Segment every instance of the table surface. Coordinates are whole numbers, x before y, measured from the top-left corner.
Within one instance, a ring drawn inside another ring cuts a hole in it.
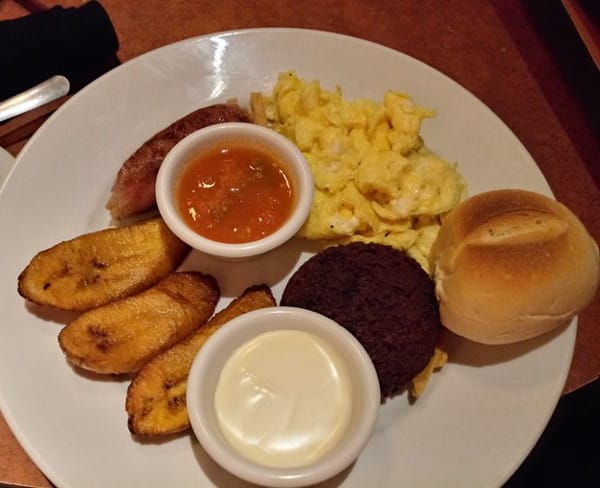
[[[560,51],[565,44],[550,45],[544,35],[543,16],[532,7],[533,2],[514,0],[435,0],[424,2],[397,0],[370,2],[327,0],[300,2],[293,0],[256,0],[252,2],[186,0],[131,2],[116,0],[101,0],[115,27],[120,43],[118,58],[124,62],[148,51],[182,39],[224,30],[255,27],[298,27],[337,32],[377,42],[417,58],[450,76],[489,106],[512,130],[533,156],[549,183],[557,199],[567,205],[584,223],[596,241],[600,243],[600,148],[596,131],[598,127],[579,97],[585,88],[581,81],[568,75]],[[600,330],[596,327],[600,311],[600,294],[580,316],[574,357],[564,392],[569,393],[600,377]],[[0,415],[0,483],[46,488],[51,485],[24,452]],[[83,1],[0,1],[0,20],[19,17],[33,10],[57,5],[80,6]],[[5,139],[7,150],[16,156],[27,139]],[[8,123],[18,126],[18,118]],[[20,122],[28,122],[25,115]]]

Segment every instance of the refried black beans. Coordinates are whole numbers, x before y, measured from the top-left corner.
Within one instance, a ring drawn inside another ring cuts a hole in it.
[[[377,244],[352,243],[328,248],[315,255],[302,265],[290,279],[283,293],[281,305],[300,307],[318,312],[334,320],[347,329],[358,339],[372,359],[378,375],[383,400],[401,393],[409,381],[425,367],[433,354],[441,328],[437,303],[432,280],[416,261],[401,251],[388,246]]]

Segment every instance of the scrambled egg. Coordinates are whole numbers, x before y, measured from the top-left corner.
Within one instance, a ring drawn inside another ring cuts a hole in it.
[[[420,134],[421,120],[435,116],[433,112],[415,105],[407,94],[388,90],[381,103],[365,99],[345,100],[339,87],[332,91],[323,90],[318,81],[305,82],[292,71],[280,74],[272,95],[265,98],[267,119],[270,126],[295,143],[304,154],[311,168],[315,183],[315,196],[311,213],[299,236],[309,239],[332,241],[336,243],[358,241],[383,243],[404,250],[428,270],[427,257],[438,232],[440,216],[452,209],[465,195],[465,184],[455,165],[442,160],[426,148]]]

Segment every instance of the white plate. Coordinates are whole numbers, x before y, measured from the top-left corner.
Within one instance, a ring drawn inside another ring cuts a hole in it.
[[[225,33],[187,40],[141,56],[100,78],[63,105],[26,145],[0,196],[1,253],[3,264],[0,293],[0,404],[6,419],[26,450],[52,482],[59,486],[229,487],[242,485],[217,467],[189,434],[158,442],[138,442],[129,435],[124,407],[127,380],[90,378],[68,367],[55,339],[61,325],[69,316],[29,307],[16,293],[16,277],[36,252],[60,241],[111,224],[103,207],[116,173],[123,160],[153,133],[195,108],[235,96],[245,104],[250,91],[270,89],[279,72],[294,68],[302,78],[319,78],[326,89],[340,83],[347,97],[364,96],[378,99],[389,87],[409,92],[417,103],[437,110],[437,118],[425,122],[423,132],[427,145],[448,160],[457,161],[472,193],[499,187],[522,187],[550,194],[550,189],[531,157],[509,129],[482,103],[450,79],[413,58],[370,42],[328,33],[285,29],[265,29]],[[489,487],[501,485],[525,458],[543,430],[559,398],[571,360],[576,330],[575,323],[560,331],[526,343],[500,348],[477,346],[455,338],[450,345],[450,363],[434,377],[424,396],[411,406],[405,394],[383,405],[373,439],[354,466],[332,482],[332,486]],[[219,307],[249,284],[266,281],[279,299],[287,277],[299,263],[298,247],[293,244],[252,264],[226,266],[192,256],[188,264],[217,275],[225,295]]]
[[[4,148],[0,147],[0,189],[1,189],[13,165],[14,165],[15,159],[11,154],[7,152]]]

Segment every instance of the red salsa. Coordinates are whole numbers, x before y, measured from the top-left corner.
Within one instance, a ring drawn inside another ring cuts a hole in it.
[[[271,234],[281,227],[291,213],[294,200],[293,188],[288,177],[274,155],[261,148],[241,143],[232,143],[227,145],[219,146],[196,157],[183,169],[176,185],[176,195],[178,210],[189,227],[202,236],[217,241],[227,243],[243,243],[257,240]]]

